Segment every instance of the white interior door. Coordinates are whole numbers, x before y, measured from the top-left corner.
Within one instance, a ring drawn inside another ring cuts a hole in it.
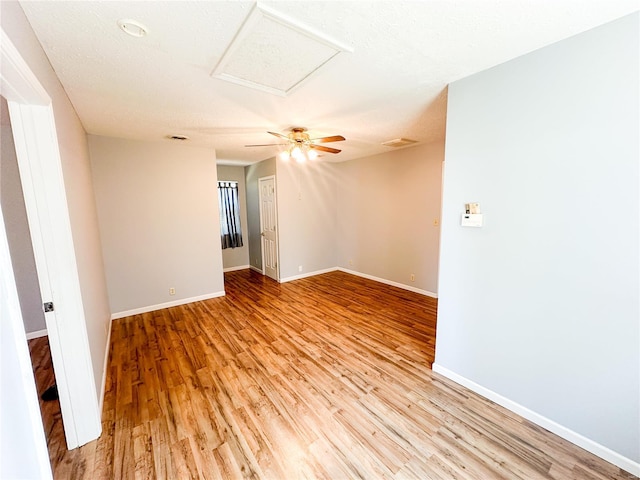
[[[261,230],[262,264],[263,274],[264,274],[277,281],[279,280],[278,269],[278,248],[277,225],[276,196],[275,176],[264,177],[259,179],[260,224]]]

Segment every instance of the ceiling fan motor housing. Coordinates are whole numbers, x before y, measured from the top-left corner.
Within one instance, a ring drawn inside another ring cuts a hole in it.
[[[310,141],[309,136],[306,132],[306,128],[300,127],[293,127],[290,134],[288,136],[290,140],[299,144],[309,143]]]

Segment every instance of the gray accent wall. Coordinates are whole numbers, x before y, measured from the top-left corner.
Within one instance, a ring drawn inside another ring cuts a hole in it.
[[[338,266],[350,270],[402,284],[433,294],[438,293],[438,260],[439,250],[442,168],[444,153],[444,143],[433,143],[391,151],[387,153],[338,164],[336,203],[337,227],[335,245]]]
[[[351,161],[334,163],[329,161],[298,163],[270,159],[245,168],[247,195],[251,266],[261,270],[258,183],[258,178],[276,174],[279,235],[280,279],[286,280],[330,269],[342,268],[432,294],[437,294],[440,207],[444,143],[433,143],[393,151],[383,154]]]
[[[639,17],[637,13],[450,84],[449,93],[443,203],[436,365],[502,396],[634,462],[640,462],[640,231]],[[462,228],[459,221],[465,202],[479,202],[485,219],[483,228]]]
[[[243,239],[243,247],[222,249],[223,269],[247,266],[249,265],[249,243],[247,213],[247,207],[244,168],[245,167],[227,166],[217,165],[218,181],[233,181],[238,182],[238,191],[240,211],[240,220]]]
[[[277,187],[280,263],[280,279],[286,279],[314,272],[335,268],[337,264],[336,245],[341,241],[336,235],[336,203],[337,169],[335,163],[310,161],[302,164],[291,161],[277,161],[278,182]]]
[[[90,135],[89,143],[111,309],[114,315],[140,309],[153,309],[164,304],[224,293],[217,193],[216,155],[213,149],[186,145],[182,143],[138,141]],[[175,288],[175,295],[170,294],[170,288]]]

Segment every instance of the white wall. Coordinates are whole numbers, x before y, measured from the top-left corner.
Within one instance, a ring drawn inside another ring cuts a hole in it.
[[[443,208],[436,366],[497,394],[587,439],[587,447],[614,452],[608,459],[637,469],[640,458],[640,291],[639,120],[639,14],[635,14],[451,84],[449,94]],[[480,201],[486,224],[480,229],[459,227],[464,202]]]
[[[90,135],[89,143],[111,308],[115,317],[138,310],[148,311],[173,303],[184,303],[198,298],[222,295],[224,291],[217,194],[217,177],[214,150],[166,141],[146,142]],[[170,295],[169,288],[175,288],[175,295]]]
[[[240,219],[243,242],[243,247],[222,249],[222,253],[223,265],[224,269],[232,269],[238,267],[249,267],[249,246],[248,231],[247,208],[244,167],[227,166],[219,165],[217,168],[218,181],[233,181],[238,182],[238,192],[240,211]]]
[[[277,174],[277,197],[279,232],[280,279],[285,280],[289,278],[337,267],[336,246],[339,240],[336,236],[336,197],[337,173],[336,164],[327,162],[306,162],[302,164],[294,161],[285,162],[280,160],[276,162]]]
[[[442,171],[442,162],[444,158],[444,143],[432,143],[338,164],[336,213],[338,226],[335,243],[337,262],[340,267],[405,285],[433,295],[437,293],[439,243],[440,227],[433,222],[440,220]],[[410,280],[411,273],[415,275],[415,281]]]
[[[46,330],[44,314],[42,308],[42,302],[31,238],[27,217],[11,126],[8,116],[8,108],[6,100],[2,97],[0,101],[0,107],[2,122],[2,129],[0,135],[0,146],[1,150],[0,159],[0,198],[16,285],[19,297],[22,316],[26,333],[40,333]]]
[[[276,175],[276,161],[274,157],[246,167],[245,168],[246,203],[247,207],[248,239],[249,247],[250,265],[256,269],[262,272],[261,239],[259,205],[259,189],[258,184],[259,178]],[[276,188],[279,186],[276,178]]]
[[[85,132],[75,111],[38,41],[19,4],[12,1],[0,1],[2,27],[47,92],[52,100],[69,212],[89,344],[97,394],[100,395],[103,378],[103,366],[108,353],[107,336],[110,315],[98,227],[91,178],[89,156]]]

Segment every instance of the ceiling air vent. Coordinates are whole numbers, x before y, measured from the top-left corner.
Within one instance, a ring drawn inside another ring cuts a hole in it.
[[[167,135],[166,139],[167,138],[172,140],[183,141],[187,140],[190,138],[184,135],[174,134],[176,135]]]
[[[390,147],[401,147],[417,143],[417,141],[409,139],[403,138],[397,138],[399,139],[394,139],[389,141],[383,142],[382,145]]]

